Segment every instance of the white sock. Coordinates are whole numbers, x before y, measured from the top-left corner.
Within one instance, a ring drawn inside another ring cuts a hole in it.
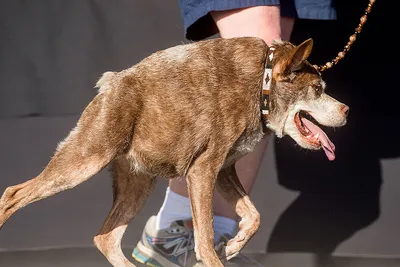
[[[172,191],[167,187],[164,201],[157,215],[156,224],[156,228],[157,230],[169,228],[173,221],[190,219],[192,216],[190,202],[189,198],[180,195]],[[215,239],[216,241],[220,239],[221,235],[227,234],[231,236],[234,236],[236,232],[238,223],[234,220],[226,217],[220,216],[214,216],[214,221],[213,225],[215,233]]]
[[[215,234],[214,235],[215,240],[217,241],[222,237],[220,236],[226,234],[232,237],[235,236],[237,229],[238,223],[234,220],[233,219],[221,216],[214,216],[214,223],[213,225]]]
[[[179,220],[184,220],[192,218],[190,202],[189,198],[180,195],[170,190],[169,186],[166,191],[164,202],[157,215],[156,226],[155,226],[157,230],[169,228],[172,222]]]

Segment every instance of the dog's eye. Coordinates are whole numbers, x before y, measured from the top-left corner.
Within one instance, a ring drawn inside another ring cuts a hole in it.
[[[313,84],[312,87],[317,93],[321,93],[322,89],[322,85],[320,84]]]

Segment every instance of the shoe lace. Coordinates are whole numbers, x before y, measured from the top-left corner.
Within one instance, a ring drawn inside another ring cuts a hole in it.
[[[191,244],[194,244],[194,233],[192,229],[191,231],[189,231],[187,236],[185,240],[187,245],[184,254],[184,261],[183,266],[186,267],[187,267],[187,263],[189,252],[192,248]]]

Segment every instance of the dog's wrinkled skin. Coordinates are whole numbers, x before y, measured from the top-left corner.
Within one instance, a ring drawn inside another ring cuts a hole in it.
[[[99,93],[85,109],[75,128],[59,146],[56,152],[42,173],[27,182],[7,188],[0,201],[0,227],[18,210],[31,203],[76,186],[90,178],[111,162],[114,170],[114,199],[113,206],[100,232],[94,239],[95,244],[113,266],[135,266],[122,254],[121,240],[128,223],[134,218],[153,189],[157,177],[187,177],[193,216],[196,255],[207,267],[223,266],[213,247],[212,208],[213,195],[215,187],[235,209],[241,219],[239,232],[227,245],[225,250],[227,259],[235,256],[245,245],[259,228],[260,216],[239,181],[233,164],[237,158],[253,150],[254,146],[271,131],[264,129],[260,110],[261,90],[267,46],[261,39],[246,37],[227,39],[214,39],[175,47],[155,53],[133,67],[123,71],[105,73],[98,82]],[[306,60],[312,49],[312,40],[308,40],[297,47],[287,42],[276,42],[271,93],[271,107],[267,126],[279,136],[290,135],[302,148],[319,149],[327,144],[327,139],[322,139],[310,125],[303,115],[307,112],[323,125],[335,127],[345,125],[348,107],[323,93],[325,85],[319,74]]]

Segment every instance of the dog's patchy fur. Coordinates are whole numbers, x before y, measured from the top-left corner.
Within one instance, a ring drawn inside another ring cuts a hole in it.
[[[18,210],[31,203],[76,186],[93,176],[112,161],[114,175],[114,201],[112,209],[99,233],[94,239],[95,244],[113,266],[133,266],[122,253],[120,243],[126,227],[139,211],[154,186],[157,177],[186,177],[192,206],[196,253],[206,266],[223,266],[213,248],[212,207],[213,195],[215,187],[235,209],[241,219],[239,233],[226,245],[226,256],[230,258],[237,254],[257,231],[260,221],[260,216],[237,178],[234,163],[237,158],[253,150],[255,146],[269,131],[264,128],[260,110],[261,90],[267,46],[261,39],[246,37],[227,39],[214,39],[175,47],[155,53],[131,68],[118,72],[106,72],[97,83],[98,94],[85,109],[75,128],[61,144],[44,170],[37,177],[26,182],[6,189],[0,201],[0,227]],[[319,74],[306,60],[311,51],[313,41],[309,40],[297,47],[287,42],[277,42],[274,60],[270,114],[268,118],[268,128],[276,132],[277,136],[290,135],[303,148],[320,149],[325,142],[314,133],[310,136],[306,136],[300,110],[307,112],[322,124],[335,127],[345,125],[348,107],[324,94],[324,84]]]

